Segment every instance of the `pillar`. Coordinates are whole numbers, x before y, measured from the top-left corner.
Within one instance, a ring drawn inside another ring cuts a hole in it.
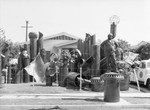
[[[100,46],[98,45],[93,45],[92,48],[92,55],[95,59],[95,60],[92,66],[92,77],[96,77],[101,75],[99,73],[100,59]]]
[[[12,78],[11,75],[11,66],[9,64],[8,69],[8,77],[7,75],[8,79],[8,83],[11,83]]]
[[[91,38],[91,45],[96,45],[96,35],[92,35]]]
[[[117,25],[113,22],[110,27],[110,33],[114,36],[112,37],[116,37],[116,33]]]
[[[26,83],[30,82],[30,77],[28,73],[27,73],[25,69],[23,69],[24,79],[25,84]],[[24,65],[25,67],[29,65],[30,63],[30,58],[28,57],[24,57],[23,61],[24,59]]]
[[[40,31],[39,33],[39,37],[37,41],[37,53],[38,55],[38,51],[39,53],[42,48],[43,50],[43,35]]]
[[[82,54],[82,39],[79,39],[77,43],[77,47],[80,51]]]
[[[30,45],[30,61],[33,61],[37,54],[37,37],[38,35],[36,33],[32,32],[29,33]]]
[[[25,45],[24,43],[24,49],[27,50],[27,54],[30,55],[30,44],[26,43]]]

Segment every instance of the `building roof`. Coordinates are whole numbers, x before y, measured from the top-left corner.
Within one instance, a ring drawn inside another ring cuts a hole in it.
[[[53,38],[59,36],[63,36],[64,35],[74,39],[77,40],[79,39],[79,37],[69,34],[65,32],[62,32],[60,33],[48,36],[43,38],[43,40],[49,40],[47,39]]]
[[[77,43],[77,40],[72,40],[74,41],[70,41],[56,45],[56,47],[60,47],[63,46],[75,43]]]

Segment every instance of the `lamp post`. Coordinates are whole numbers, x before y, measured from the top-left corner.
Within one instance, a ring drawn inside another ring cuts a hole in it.
[[[113,36],[114,39],[116,36],[117,23],[118,25],[120,21],[120,20],[118,16],[116,15],[114,15],[109,18],[110,26],[110,32]]]

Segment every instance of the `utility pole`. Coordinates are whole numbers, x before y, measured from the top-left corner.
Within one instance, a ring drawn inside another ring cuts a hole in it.
[[[28,28],[32,28],[34,26],[28,26],[29,21],[26,21],[26,26],[21,26],[22,28],[26,28],[26,40],[25,40],[27,43],[28,39]]]

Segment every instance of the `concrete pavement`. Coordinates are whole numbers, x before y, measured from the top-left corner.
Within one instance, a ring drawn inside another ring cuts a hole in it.
[[[2,88],[0,90],[0,110],[51,110],[56,110],[56,108],[52,108],[55,107],[59,107],[62,109],[57,108],[57,109],[58,110],[96,110],[100,109],[107,110],[112,109],[110,110],[117,109],[122,109],[126,110],[130,109],[132,110],[136,109],[143,110],[149,110],[150,108],[150,93],[146,93],[140,92],[132,88],[129,89],[129,91],[120,91],[120,101],[115,103],[106,102],[105,103],[103,99],[104,97],[104,92],[103,92],[81,91],[69,89],[67,89],[63,87],[51,86],[53,87],[47,87],[43,85],[40,85],[32,87],[30,84],[19,84],[13,85],[9,84],[11,85],[6,85]]]

